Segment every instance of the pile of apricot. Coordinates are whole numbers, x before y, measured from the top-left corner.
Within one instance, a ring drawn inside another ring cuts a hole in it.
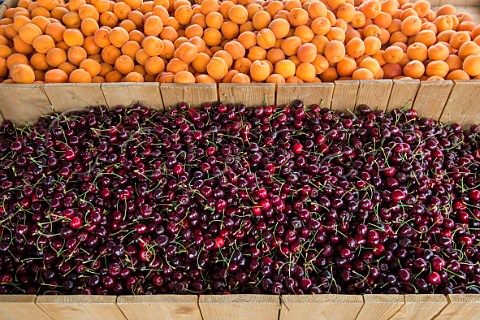
[[[407,0],[223,0],[198,0],[193,4],[187,0],[71,0],[66,4],[61,0],[19,0],[17,7],[6,10],[4,18],[0,20],[0,83],[66,83],[113,82],[238,83],[263,82],[271,83],[314,82],[352,79],[356,80],[409,78],[424,80],[459,80],[480,78],[480,28],[469,13],[457,13],[455,6],[445,5],[434,11],[426,0],[411,3]]]

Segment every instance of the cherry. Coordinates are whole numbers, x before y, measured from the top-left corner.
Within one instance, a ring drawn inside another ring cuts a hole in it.
[[[71,228],[75,229],[79,229],[82,225],[82,220],[78,217],[73,217],[70,222],[70,224],[69,224]]]

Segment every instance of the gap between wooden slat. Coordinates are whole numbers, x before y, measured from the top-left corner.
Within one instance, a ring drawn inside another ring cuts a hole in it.
[[[445,295],[445,296],[447,300],[447,304],[431,319],[433,320],[437,319],[444,311],[449,305],[451,302],[450,297],[447,295]]]

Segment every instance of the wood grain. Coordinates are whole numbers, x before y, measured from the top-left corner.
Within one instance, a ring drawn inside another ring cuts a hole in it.
[[[433,319],[448,303],[447,299],[444,295],[432,294],[412,294],[410,295],[405,295],[405,303],[400,309],[390,320],[414,320],[418,319],[427,320]]]
[[[480,124],[480,104],[478,103],[480,100],[480,80],[471,80],[469,81],[455,81],[455,83],[449,98],[446,104],[440,119],[442,122],[451,123],[453,122],[461,124],[464,128],[468,128],[473,124]]]
[[[204,103],[217,101],[218,99],[217,84],[183,84],[163,83],[159,85],[165,109],[169,109],[177,106],[180,102],[184,102],[188,104],[192,107],[196,107],[200,106]]]
[[[63,112],[75,110],[80,110],[90,106],[106,105],[106,101],[101,88],[101,84],[97,83],[92,83],[78,84],[72,83],[70,84],[45,84],[44,89],[50,101],[53,108],[56,112]]]
[[[359,81],[353,80],[347,80],[345,81],[335,81],[335,86],[332,99],[331,108],[332,110],[345,112],[349,111],[354,112],[357,94],[359,85]]]
[[[446,104],[453,86],[453,82],[449,80],[444,81],[425,81],[421,82],[416,98],[413,105],[413,109],[417,110],[419,115],[437,120],[441,118],[440,117]]]
[[[0,295],[0,320],[24,320],[28,319],[41,320],[50,320],[51,318],[41,309],[35,304],[36,296],[34,295]]]
[[[49,114],[53,112],[50,102],[44,90],[42,85],[0,84],[0,111],[5,118],[20,124],[26,124],[35,122],[41,116]]]
[[[303,101],[305,105],[319,104],[323,107],[329,108],[331,103],[334,87],[334,83],[306,83],[300,84],[287,83],[283,84],[278,84],[276,92],[276,105],[282,105],[287,104],[294,100],[298,99]]]
[[[200,320],[202,319],[198,305],[198,296],[188,295],[190,296],[178,295],[156,295],[152,296],[119,296],[116,303],[128,320]]]
[[[385,111],[387,107],[393,85],[393,81],[388,79],[384,80],[368,80],[360,81],[356,99],[356,106],[363,104],[367,105],[374,110]]]
[[[163,105],[158,82],[148,82],[146,83],[103,83],[101,87],[108,107],[113,108],[117,106],[128,106],[134,103],[140,103],[153,109],[163,110]]]
[[[406,108],[410,109],[412,106],[418,91],[420,84],[420,80],[393,80],[393,85],[390,96],[387,106],[386,110],[390,111],[397,108]]]
[[[468,294],[454,294],[446,296],[450,303],[446,307],[434,320],[478,320],[480,313],[480,295]]]
[[[264,83],[260,84],[243,84],[221,83],[219,85],[219,101],[223,103],[238,104],[244,104],[248,106],[271,105],[275,104],[275,84]]]
[[[388,319],[397,313],[404,304],[405,302],[403,295],[391,295],[387,294],[383,295],[379,294],[373,294],[369,295],[364,295],[364,304],[356,319],[357,320]]]
[[[307,320],[327,320],[331,319],[342,320],[350,320],[356,318],[363,305],[363,299],[361,296],[347,295],[312,295],[298,296],[289,295],[285,296],[282,296],[281,305],[280,320],[294,320],[298,319]]]
[[[81,319],[90,320],[124,320],[126,319],[116,304],[116,296],[88,296],[84,295],[62,296],[58,296],[38,296],[36,304],[54,320],[77,320]]]
[[[253,319],[258,320],[278,320],[279,304],[279,296],[263,295],[226,295],[222,296],[212,295],[207,296],[200,296],[199,303],[203,318],[203,320],[249,320]]]

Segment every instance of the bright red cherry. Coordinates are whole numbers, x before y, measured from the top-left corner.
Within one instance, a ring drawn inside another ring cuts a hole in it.
[[[78,217],[73,217],[71,221],[70,222],[70,227],[74,229],[77,229],[81,227],[82,225],[82,220]]]

